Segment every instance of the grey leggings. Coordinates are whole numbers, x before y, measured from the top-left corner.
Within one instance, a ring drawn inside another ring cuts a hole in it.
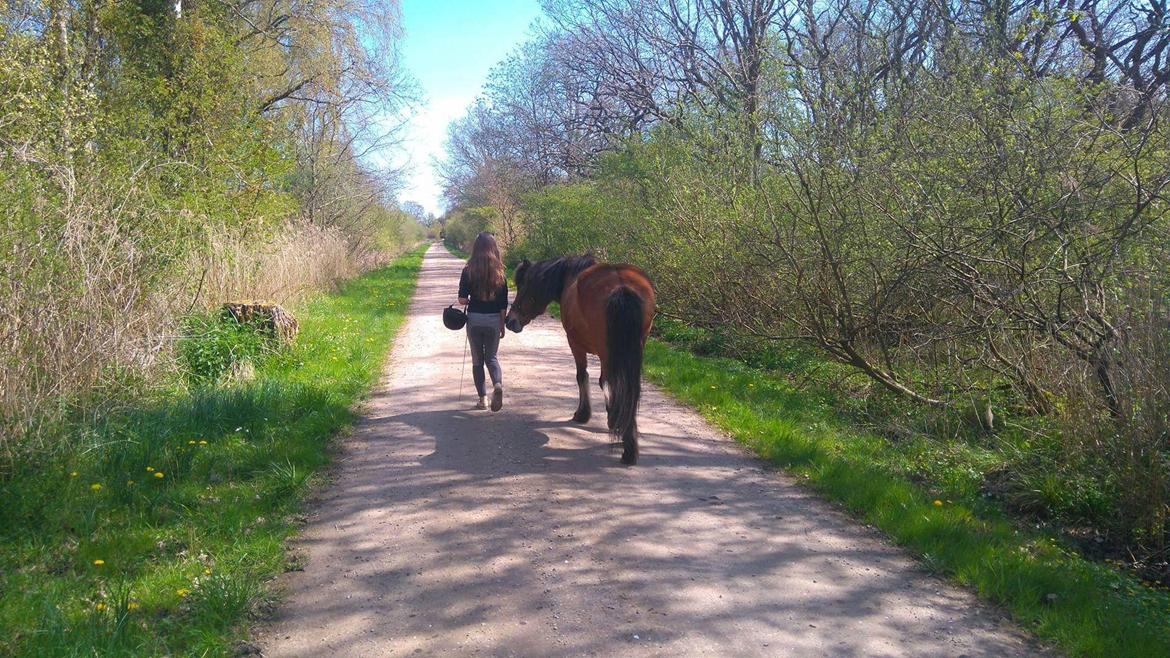
[[[481,313],[469,313],[466,328],[467,336],[471,351],[473,367],[473,377],[478,396],[486,396],[484,366],[486,365],[493,384],[502,385],[502,375],[497,355],[499,343],[500,318],[498,313],[485,314]]]

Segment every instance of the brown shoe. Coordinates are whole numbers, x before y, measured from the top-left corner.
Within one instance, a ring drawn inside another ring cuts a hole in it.
[[[502,408],[503,396],[503,391],[502,386],[496,385],[494,388],[490,407],[492,412],[497,412]]]

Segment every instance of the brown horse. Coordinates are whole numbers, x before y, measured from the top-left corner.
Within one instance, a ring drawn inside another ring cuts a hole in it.
[[[655,293],[652,283],[642,270],[633,265],[597,263],[591,255],[562,257],[533,263],[523,260],[515,271],[516,297],[507,315],[506,326],[517,334],[534,318],[543,313],[552,300],[560,302],[561,318],[576,365],[576,378],[579,390],[579,405],[573,417],[574,422],[586,423],[591,415],[586,354],[597,354],[602,364],[599,382],[605,396],[609,428],[623,443],[622,463],[633,465],[639,456],[636,415],[641,389],[641,375],[644,344],[655,314]]]

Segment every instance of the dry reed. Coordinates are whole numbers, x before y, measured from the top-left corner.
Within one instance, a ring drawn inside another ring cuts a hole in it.
[[[7,253],[0,254],[0,464],[11,464],[22,454],[42,453],[68,438],[52,428],[64,418],[81,414],[99,414],[148,385],[149,375],[169,366],[179,318],[185,313],[210,309],[228,300],[259,299],[287,304],[383,263],[391,255],[355,245],[339,230],[290,221],[261,239],[247,238],[224,231],[208,231],[202,248],[191,249],[179,267],[159,265],[166,262],[127,235],[125,219],[111,203],[75,204],[59,233],[42,229],[31,235],[12,226],[0,242]]]

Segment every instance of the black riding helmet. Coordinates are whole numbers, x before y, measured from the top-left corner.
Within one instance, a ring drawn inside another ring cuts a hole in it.
[[[446,327],[451,330],[459,330],[463,328],[467,321],[467,317],[466,313],[459,309],[454,308],[454,303],[443,310],[443,322]]]

